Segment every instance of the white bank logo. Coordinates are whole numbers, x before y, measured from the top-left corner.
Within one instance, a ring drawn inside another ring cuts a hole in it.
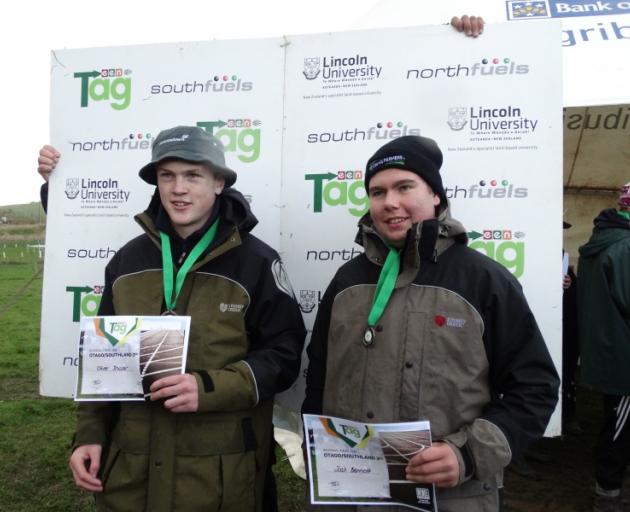
[[[510,105],[496,107],[484,106],[457,106],[448,108],[447,125],[454,131],[460,131],[468,134],[471,141],[490,140],[520,140],[525,136],[533,134],[537,128],[539,121],[526,115],[521,107]]]
[[[81,208],[116,208],[117,206],[128,202],[130,196],[130,192],[120,187],[118,181],[110,178],[101,180],[75,177],[66,179],[65,195],[70,200],[74,200],[78,198],[81,202]]]

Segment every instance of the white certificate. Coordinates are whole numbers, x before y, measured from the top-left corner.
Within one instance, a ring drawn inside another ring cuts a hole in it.
[[[78,369],[75,401],[116,400],[144,400],[150,386],[154,381],[165,376],[184,373],[185,368],[191,317],[185,316],[99,316],[82,318],[79,345]]]
[[[387,505],[396,504],[423,511],[436,512],[435,486],[418,484],[405,479],[405,468],[412,457],[431,445],[430,424],[426,421],[379,424],[367,424],[328,416],[304,415],[304,424],[307,453],[311,504],[354,504]]]

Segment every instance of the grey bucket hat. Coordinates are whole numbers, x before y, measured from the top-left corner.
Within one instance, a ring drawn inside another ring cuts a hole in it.
[[[211,135],[202,128],[190,126],[179,126],[161,131],[154,140],[152,146],[152,161],[139,170],[139,176],[146,182],[153,185],[157,185],[156,167],[159,162],[169,158],[207,164],[216,175],[224,178],[226,187],[232,186],[237,178],[236,172],[227,167],[225,163],[224,148],[220,140]]]

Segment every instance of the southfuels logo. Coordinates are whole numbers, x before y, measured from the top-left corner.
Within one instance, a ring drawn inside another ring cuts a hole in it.
[[[390,140],[407,135],[420,135],[420,129],[414,128],[409,128],[408,125],[401,121],[388,121],[386,122],[379,122],[374,125],[367,128],[353,128],[331,132],[327,131],[307,134],[307,143],[314,144],[314,143],[345,142],[380,140]]]
[[[251,163],[257,160],[260,156],[261,142],[261,129],[262,121],[248,118],[237,119],[202,121],[196,123],[198,127],[202,128],[209,133],[220,139],[224,146],[225,152],[234,152],[240,161],[246,163]]]
[[[525,266],[525,233],[518,231],[495,229],[485,229],[480,232],[474,231],[468,232],[469,242],[469,247],[482,253],[501,264],[517,278],[520,278],[524,274]]]
[[[115,110],[124,110],[130,105],[131,99],[131,70],[119,68],[109,68],[98,71],[91,71],[75,72],[73,77],[80,80],[80,106],[83,108],[89,107],[91,101],[95,102],[102,101],[108,101],[111,108]]]
[[[490,58],[484,58],[472,64],[450,64],[443,67],[435,67],[412,69],[407,69],[406,76],[406,80],[429,79],[441,79],[477,77],[489,76],[498,77],[512,75],[520,75],[529,73],[529,65],[525,64],[519,64],[508,57],[494,57]]]
[[[363,171],[357,170],[341,170],[336,173],[331,172],[317,173],[310,173],[305,175],[305,180],[313,182],[313,213],[321,213],[325,205],[331,207],[346,207],[352,216],[360,217],[368,211],[369,201],[365,189],[363,179]]]
[[[446,187],[445,191],[447,199],[522,199],[528,197],[528,188],[516,186],[505,179],[501,180],[494,179],[488,180],[483,179],[478,182],[471,185],[465,186],[456,185]]]
[[[91,317],[96,315],[98,311],[102,297],[103,289],[103,285],[96,285],[92,286],[66,286],[66,292],[72,294],[73,309],[72,314],[72,322],[80,322],[81,316]]]
[[[186,94],[228,93],[237,92],[249,92],[253,90],[254,84],[234,74],[232,75],[222,74],[220,75],[215,75],[211,78],[175,83],[169,83],[155,84],[150,86],[150,93],[153,95]]]

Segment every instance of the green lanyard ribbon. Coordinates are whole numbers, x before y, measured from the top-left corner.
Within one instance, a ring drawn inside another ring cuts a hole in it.
[[[397,249],[390,246],[389,251],[381,271],[379,277],[375,292],[371,309],[368,318],[368,323],[369,327],[374,327],[377,323],[384,311],[389,301],[394,289],[400,266],[400,255]]]
[[[215,237],[218,227],[218,218],[194,247],[187,257],[177,273],[175,280],[175,294],[173,297],[173,280],[174,266],[172,258],[170,239],[168,235],[160,231],[161,244],[162,250],[163,278],[164,295],[167,311],[174,312],[176,302],[188,272],[199,257],[209,246]]]

